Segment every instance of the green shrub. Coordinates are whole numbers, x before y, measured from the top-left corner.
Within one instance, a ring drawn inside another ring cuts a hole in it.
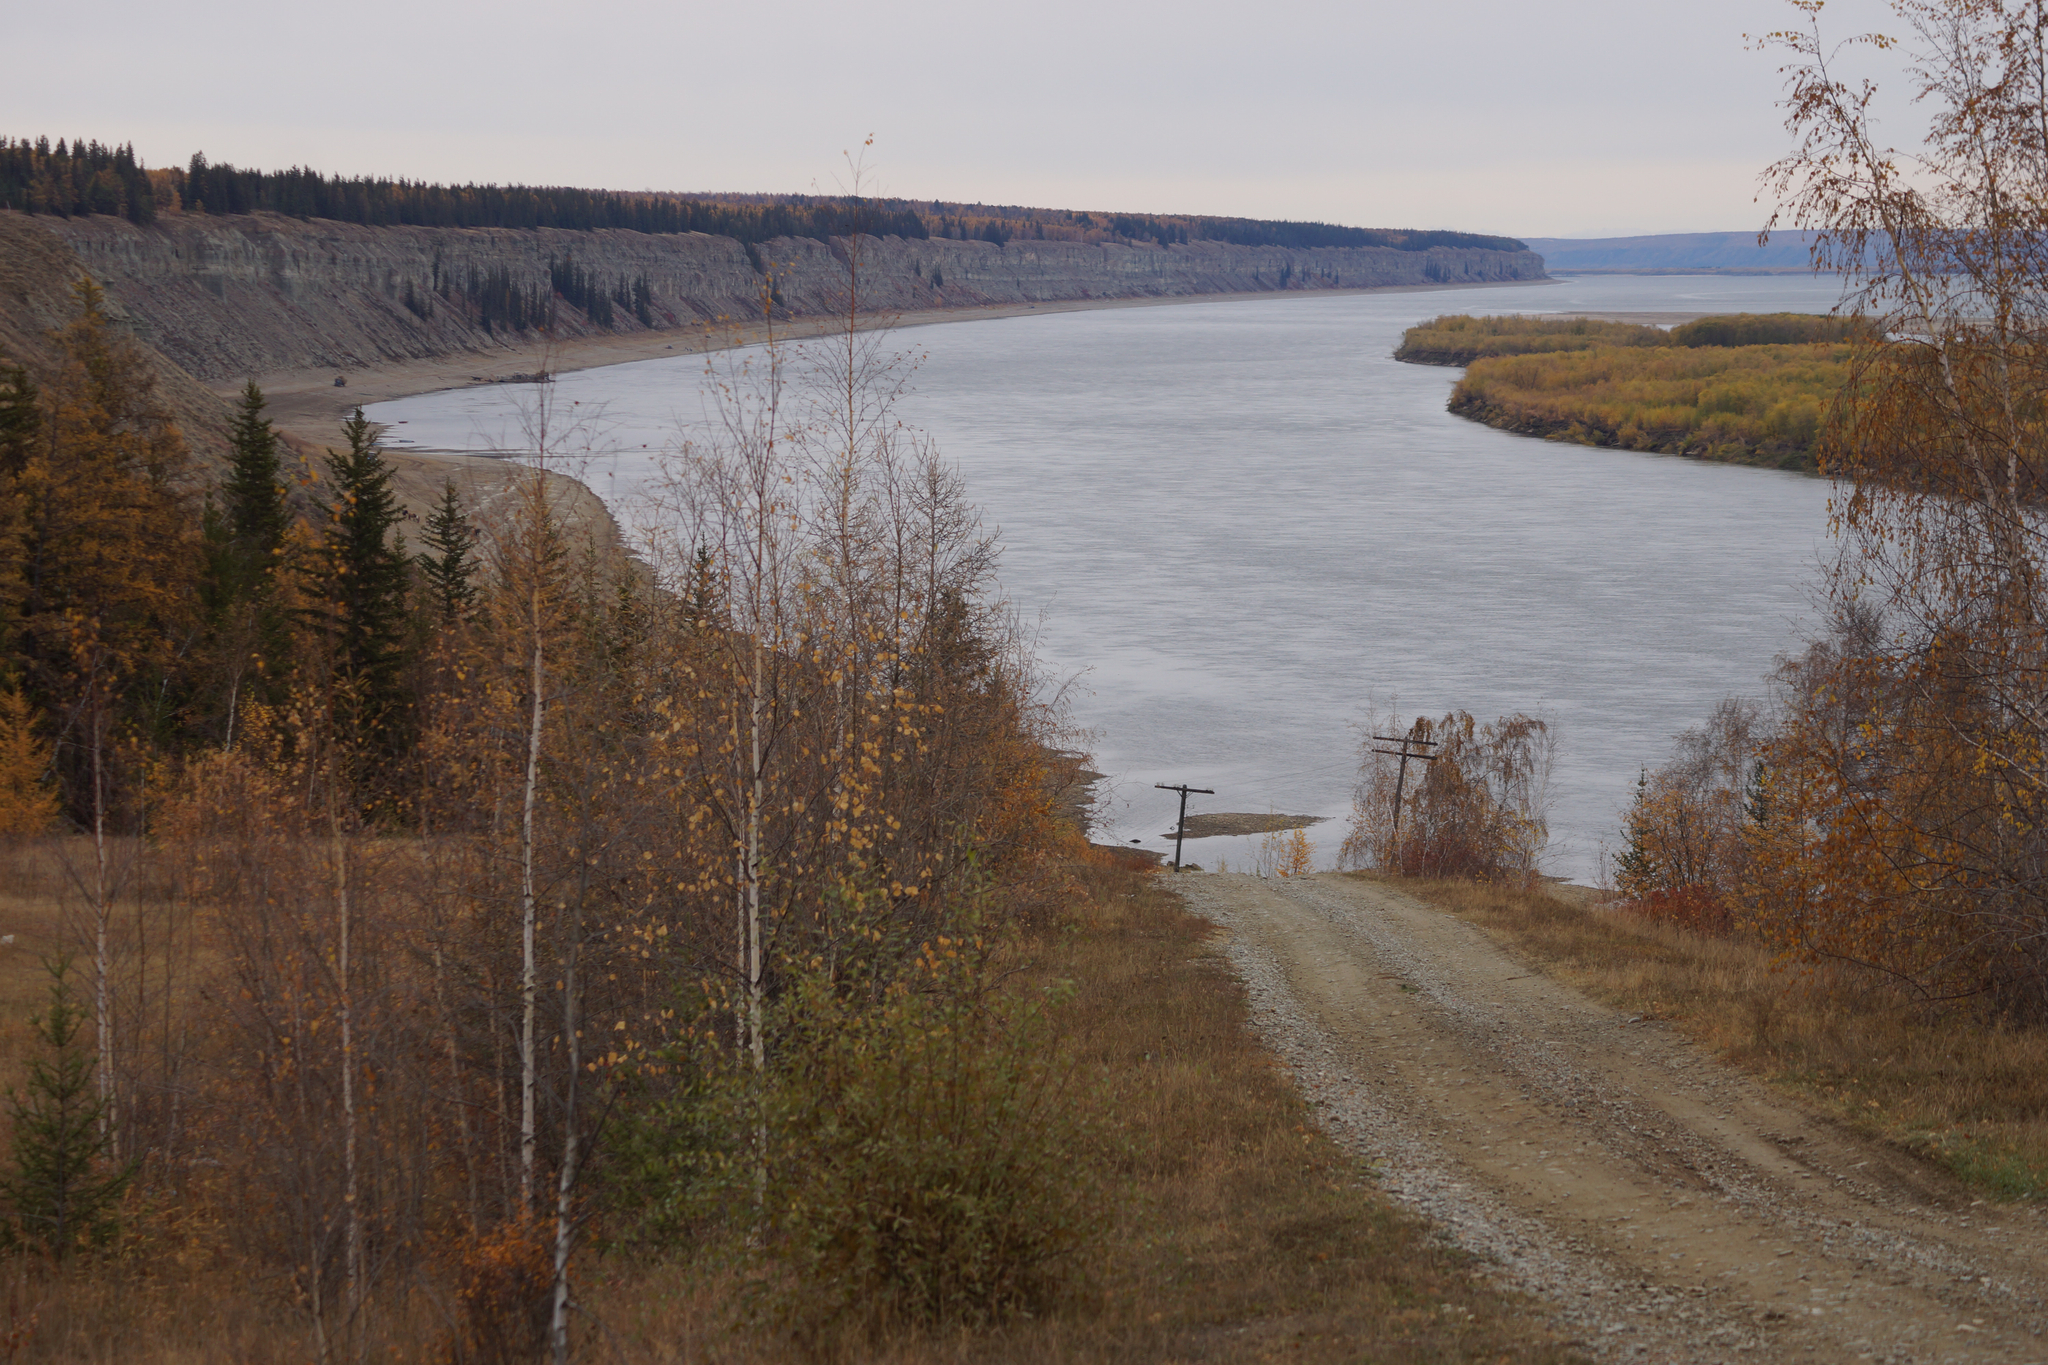
[[[953,986],[960,945],[941,939],[928,952],[923,978],[892,986],[877,1004],[851,1002],[817,982],[804,987],[781,1076],[769,1217],[775,1254],[792,1274],[807,1317],[980,1324],[1042,1310],[1060,1295],[1112,1221],[1100,1172],[1108,1134],[1051,1028],[1046,998],[981,997]]]
[[[1119,1150],[1104,1102],[1084,1083],[1054,1026],[1057,992],[1020,996],[987,988],[994,975],[978,940],[939,937],[891,981],[828,974],[818,963],[792,979],[771,1007],[767,1071],[756,1077],[748,1054],[733,1048],[729,1027],[708,1029],[661,1064],[668,1096],[612,1136],[606,1194],[613,1244],[686,1251],[702,1263],[739,1264],[756,1288],[749,1301],[760,1318],[805,1335],[912,1325],[983,1325],[1045,1310],[1085,1273],[1115,1216],[1106,1175]]]

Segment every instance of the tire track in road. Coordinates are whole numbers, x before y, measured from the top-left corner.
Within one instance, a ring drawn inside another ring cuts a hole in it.
[[[2048,1363],[2048,1230],[2032,1208],[1987,1206],[1911,1157],[1822,1121],[1657,1025],[1633,1022],[1507,955],[1466,922],[1380,885],[1331,874],[1297,880],[1194,874],[1174,882],[1192,908],[1229,931],[1228,953],[1247,985],[1260,1034],[1289,1065],[1335,1139],[1375,1164],[1389,1193],[1492,1262],[1501,1281],[1552,1302],[1583,1348],[1605,1360],[1695,1363],[1769,1360]]]

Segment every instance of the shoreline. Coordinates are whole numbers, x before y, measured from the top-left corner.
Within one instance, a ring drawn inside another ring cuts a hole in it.
[[[468,387],[480,382],[506,382],[510,376],[543,370],[557,374],[688,354],[703,354],[757,344],[768,338],[770,328],[762,322],[726,322],[627,336],[587,338],[392,362],[344,373],[347,386],[336,387],[333,369],[279,371],[253,376],[267,400],[269,415],[277,429],[318,449],[336,444],[339,424],[354,408],[421,394]],[[1206,303],[1404,293],[1429,293],[1548,285],[1555,279],[1337,289],[1240,292],[1132,298],[1060,300],[1031,304],[997,304],[874,315],[860,319],[859,331],[889,330],[1080,311]],[[774,334],[791,341],[839,332],[843,317],[818,315],[775,323]],[[455,452],[405,451],[418,459],[469,462],[479,457]],[[239,395],[242,381],[207,384],[208,389],[231,401]]]

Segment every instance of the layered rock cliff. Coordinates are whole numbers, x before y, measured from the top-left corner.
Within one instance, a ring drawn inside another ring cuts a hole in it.
[[[15,220],[60,240],[103,286],[140,336],[189,373],[213,384],[282,370],[353,367],[500,348],[523,338],[504,321],[503,298],[544,300],[558,337],[659,330],[762,315],[764,287],[772,283],[777,310],[796,316],[842,309],[847,288],[849,242],[782,238],[750,251],[730,238],[628,232],[366,226],[265,216],[169,215],[147,228],[105,216]],[[1203,242],[1165,247],[1014,240],[1008,243],[886,237],[862,240],[858,283],[864,310],[905,310],[993,304],[1542,279],[1543,260],[1533,253],[1444,248],[1413,252],[1381,248],[1288,249]],[[555,272],[573,269],[607,300],[582,309],[555,295]]]
[[[24,364],[44,380],[59,357],[51,335],[78,318],[77,281],[82,273],[95,273],[42,218],[0,211],[0,361]],[[179,290],[130,280],[119,290],[108,288],[105,309],[114,322],[145,338],[186,335],[179,320],[203,313],[215,327],[239,328],[255,339],[242,341],[233,354],[263,355],[263,338],[280,334],[277,322],[263,314],[257,293],[238,295],[235,306],[218,297],[210,310],[174,307]],[[161,350],[145,345],[145,359],[154,371],[158,399],[199,457],[194,494],[217,479],[228,457],[231,407],[214,389],[234,387],[231,382],[210,387]],[[518,467],[504,461],[394,450],[387,453],[404,516],[416,522],[428,517],[450,479],[458,482],[475,508],[501,501]],[[616,529],[600,501],[578,482],[549,474],[565,526],[590,528],[601,553],[619,543]],[[316,466],[323,449],[340,443],[333,420],[308,434],[280,431],[293,455]],[[330,304],[320,314],[339,316],[351,311],[343,304]],[[196,352],[220,356],[219,345]]]
[[[0,211],[0,360],[27,365],[38,373],[56,360],[50,335],[75,320],[80,312],[76,286],[84,265],[58,236],[45,230],[40,218]],[[178,365],[154,356],[159,399],[205,458],[216,458],[226,449],[229,418],[227,408],[213,392]],[[114,321],[139,330],[137,320],[119,299],[108,298],[106,307]]]

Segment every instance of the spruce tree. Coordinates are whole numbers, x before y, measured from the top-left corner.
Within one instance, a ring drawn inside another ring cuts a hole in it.
[[[204,565],[200,596],[224,694],[215,700],[221,714],[221,738],[231,741],[236,729],[236,715],[246,693],[268,702],[279,701],[290,666],[290,624],[278,598],[276,577],[290,523],[286,492],[280,477],[279,438],[264,413],[265,399],[252,380],[245,387],[231,430],[230,465],[216,497],[207,497],[201,524]]]
[[[0,364],[0,479],[17,475],[25,468],[34,444],[42,429],[42,419],[38,407],[38,390],[26,370],[18,366]]]
[[[227,519],[210,492],[204,499],[201,514],[201,550],[202,564],[199,587],[201,607],[210,630],[217,633],[224,627],[238,598],[239,565]]]
[[[325,543],[312,587],[333,646],[332,663],[347,699],[344,709],[360,743],[388,750],[393,744],[402,701],[409,561],[397,528],[401,510],[390,487],[391,473],[369,421],[359,407],[342,425],[349,447],[346,452],[330,452],[326,460],[330,500],[322,504]]]
[[[58,1259],[85,1245],[103,1244],[117,1228],[112,1211],[135,1174],[134,1165],[115,1165],[110,1156],[111,1134],[101,1131],[103,1109],[94,1080],[95,1059],[80,1037],[86,1013],[70,992],[68,956],[47,964],[51,980],[49,1007],[30,1024],[45,1053],[29,1062],[26,1097],[9,1088],[5,1101],[12,1123],[12,1168],[0,1184],[0,1197],[6,1204],[8,1241],[35,1247]]]
[[[474,608],[476,592],[473,582],[476,570],[474,529],[465,515],[453,479],[445,483],[443,499],[426,522],[423,553],[417,559],[429,596],[428,608],[438,616],[441,625],[448,628],[468,618]]]
[[[291,523],[285,488],[280,479],[279,439],[264,411],[267,402],[254,380],[247,382],[231,432],[231,457],[229,473],[222,489],[228,530],[252,566],[267,574]]]

